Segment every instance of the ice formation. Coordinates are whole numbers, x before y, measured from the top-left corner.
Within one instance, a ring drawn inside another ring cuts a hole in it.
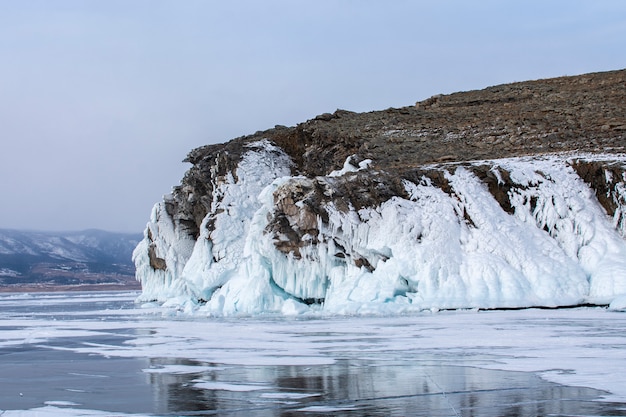
[[[373,206],[355,207],[351,204],[340,207],[332,195],[338,181],[349,185],[356,175],[378,175],[369,168],[370,160],[354,165],[347,161],[343,169],[315,179],[291,175],[289,157],[267,140],[251,144],[234,171],[215,184],[211,209],[204,219],[197,239],[180,229],[166,209],[167,199],[155,206],[143,240],[133,254],[143,288],[142,301],[157,301],[213,316],[281,312],[287,315],[314,312],[346,314],[382,314],[429,309],[551,307],[590,303],[607,305],[626,294],[626,199],[624,171],[624,155],[558,155],[514,158],[458,164],[443,164],[424,168],[439,173],[439,182],[425,174],[417,181],[403,181],[406,194],[392,197]],[[605,170],[614,213],[607,213],[593,189],[576,173],[575,162],[580,161],[618,161],[623,178]],[[292,236],[270,232],[270,223],[276,215],[281,191],[320,187],[327,199],[322,207],[312,207],[305,192],[292,194],[303,197],[284,210],[301,235],[297,243]],[[488,167],[487,173],[507,197],[498,199],[477,172],[478,167]],[[280,249],[282,243],[292,244],[291,249]]]

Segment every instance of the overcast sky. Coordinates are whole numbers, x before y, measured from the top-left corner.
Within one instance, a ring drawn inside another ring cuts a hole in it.
[[[477,89],[501,83],[626,68],[626,0],[553,1],[339,0],[282,1],[132,0],[0,0],[0,228],[47,230],[75,230],[97,228],[114,231],[142,231],[154,204],[178,184],[188,165],[181,162],[191,148],[224,141],[280,124],[290,126],[338,108],[361,112],[410,105],[435,94]]]

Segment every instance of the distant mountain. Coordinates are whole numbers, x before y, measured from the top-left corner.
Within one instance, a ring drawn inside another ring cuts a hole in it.
[[[76,232],[46,232],[0,229],[0,290],[31,289],[54,289],[58,286],[83,286],[87,285],[137,287],[134,277],[134,266],[131,260],[132,251],[142,238],[142,234],[115,233],[98,230],[88,230]]]

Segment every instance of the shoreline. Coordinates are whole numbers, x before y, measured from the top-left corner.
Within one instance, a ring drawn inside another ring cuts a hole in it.
[[[96,284],[62,285],[16,285],[0,286],[0,293],[27,293],[34,292],[38,293],[47,292],[70,292],[93,291],[141,291],[141,285],[138,281],[137,284]]]

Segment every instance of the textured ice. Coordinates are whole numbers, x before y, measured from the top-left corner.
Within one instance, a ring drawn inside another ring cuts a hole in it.
[[[331,365],[346,359],[404,361],[434,360],[438,363],[465,364],[482,368],[535,372],[548,380],[568,385],[588,387],[610,391],[612,399],[619,401],[626,399],[626,359],[623,332],[626,315],[602,308],[583,308],[556,310],[527,309],[518,311],[459,311],[425,312],[408,315],[390,316],[295,318],[260,316],[243,320],[227,318],[204,320],[182,314],[173,321],[142,309],[122,310],[125,315],[115,316],[112,310],[102,310],[97,320],[90,314],[70,320],[61,320],[49,311],[44,315],[25,315],[5,304],[14,302],[13,297],[2,295],[0,304],[5,312],[0,321],[3,337],[12,341],[0,346],[12,352],[18,339],[22,346],[35,346],[42,349],[61,349],[83,354],[123,358],[159,358],[166,361],[165,365],[145,368],[144,372],[178,375],[200,373],[209,369],[218,373],[232,366],[249,366],[253,370],[261,366],[284,365]],[[39,415],[75,415],[57,405],[28,410]],[[265,387],[270,394],[278,392],[267,379],[251,379],[259,384],[247,388]],[[251,383],[244,380],[226,379],[219,382],[238,386],[221,388],[242,389]],[[70,296],[79,305],[92,305],[93,298],[78,294]],[[46,311],[47,304],[40,306],[41,294],[28,301]],[[3,415],[24,415],[17,411],[5,410]],[[91,338],[101,339],[102,343],[85,343]],[[132,301],[133,294],[116,295]],[[64,398],[52,396],[45,400],[58,401]],[[176,358],[185,358],[184,364],[175,362]]]
[[[158,300],[187,313],[218,315],[243,315],[276,312],[288,315],[325,314],[387,314],[430,309],[486,308],[577,305],[586,303],[607,304],[626,294],[625,179],[615,187],[617,209],[613,217],[608,216],[589,187],[578,175],[564,155],[480,161],[475,165],[491,165],[492,173],[501,181],[501,172],[507,172],[513,185],[508,193],[513,212],[505,211],[469,166],[443,171],[452,191],[447,192],[437,187],[426,177],[416,183],[404,181],[409,198],[394,197],[375,207],[344,211],[327,204],[328,221],[318,220],[318,243],[302,248],[300,258],[277,251],[271,235],[265,232],[274,208],[274,190],[299,178],[290,176],[290,159],[267,141],[252,144],[232,176],[219,186],[212,209],[205,219],[197,242],[179,234],[162,203],[156,205],[143,242],[137,248],[134,257],[143,289],[142,300]],[[355,166],[348,159],[343,168],[320,180],[331,180],[351,172],[367,170],[370,160]],[[149,245],[153,245],[167,264],[167,270],[153,270],[147,255]],[[340,248],[353,258],[364,258],[371,268],[335,256]],[[210,218],[214,228],[205,227]],[[606,155],[613,160],[624,156]]]

